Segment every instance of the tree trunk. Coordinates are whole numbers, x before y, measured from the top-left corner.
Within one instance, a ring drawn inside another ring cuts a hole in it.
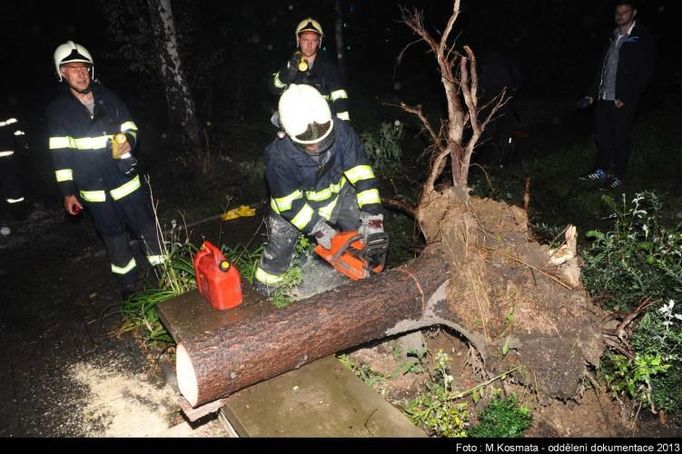
[[[343,83],[345,84],[347,74],[347,70],[345,58],[344,39],[343,26],[344,20],[342,6],[342,0],[335,0],[335,10],[336,14],[335,25],[336,53],[338,66]]]
[[[148,0],[151,21],[157,43],[157,48],[159,52],[159,69],[164,86],[171,128],[177,128],[181,135],[193,145],[199,144],[199,129],[196,114],[195,104],[184,75],[178,45],[173,15],[170,0]]]
[[[235,309],[232,323],[198,336],[185,339],[177,347],[177,372],[179,389],[191,405],[195,407],[227,395],[247,386],[299,367],[314,360],[372,340],[418,329],[435,324],[444,324],[471,336],[474,342],[480,341],[479,337],[459,325],[445,302],[444,284],[448,276],[448,264],[442,260],[442,254],[425,253],[408,265],[386,272],[379,276],[320,294],[283,309],[276,309],[266,302],[259,307],[249,306]]]

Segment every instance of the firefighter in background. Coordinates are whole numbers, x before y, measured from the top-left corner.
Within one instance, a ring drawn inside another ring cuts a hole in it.
[[[276,95],[281,95],[290,84],[307,84],[316,88],[330,104],[333,112],[337,117],[343,120],[350,121],[348,106],[348,95],[341,82],[337,66],[325,56],[319,52],[324,34],[320,23],[312,18],[305,18],[296,26],[295,33],[297,50],[291,58],[276,72],[269,78],[268,85],[271,92]],[[278,127],[276,112],[271,121]]]
[[[316,89],[308,85],[291,84],[279,100],[280,121],[287,135],[284,139],[276,139],[266,147],[264,158],[266,180],[269,186],[271,210],[267,218],[269,238],[255,275],[255,286],[258,291],[268,294],[282,282],[283,275],[289,268],[296,242],[301,233],[313,236],[322,247],[330,249],[332,238],[338,231],[358,230],[364,237],[384,231],[380,197],[375,176],[362,142],[350,124],[332,116],[328,103]]]
[[[124,300],[139,289],[137,279],[137,264],[129,245],[128,227],[142,239],[147,259],[152,266],[162,263],[163,257],[151,205],[137,172],[137,162],[131,154],[135,148],[138,130],[126,107],[118,96],[94,80],[94,61],[86,48],[69,40],[54,51],[54,63],[59,80],[63,82],[62,91],[47,109],[50,152],[58,185],[62,194],[64,207],[69,215],[76,216],[84,207],[91,216],[97,231],[103,240],[111,265],[111,270],[120,286]]]
[[[12,217],[19,219],[25,216],[25,200],[23,188],[19,174],[18,158],[17,154],[24,146],[23,136],[24,132],[20,129],[18,119],[11,117],[0,116],[0,195],[2,198],[3,212],[7,209],[10,213]],[[7,236],[11,234],[11,228],[5,223],[0,221],[0,235]]]

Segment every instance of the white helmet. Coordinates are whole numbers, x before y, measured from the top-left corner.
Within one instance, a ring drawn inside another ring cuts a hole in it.
[[[308,18],[302,20],[297,26],[295,31],[296,43],[296,47],[298,48],[300,44],[300,34],[304,32],[313,32],[318,34],[320,38],[319,46],[321,46],[322,39],[324,35],[323,30],[319,22],[309,16]]]
[[[59,80],[62,81],[62,77],[60,67],[63,64],[73,62],[82,62],[90,65],[90,75],[91,79],[94,79],[94,61],[87,49],[81,45],[77,44],[72,41],[67,41],[67,42],[58,46],[54,53],[54,59],[55,67]]]
[[[319,152],[324,151],[332,144],[334,137],[334,124],[328,103],[318,90],[311,86],[303,84],[290,84],[281,96],[278,106],[281,124],[287,134],[298,147],[303,149],[307,145],[319,144]]]

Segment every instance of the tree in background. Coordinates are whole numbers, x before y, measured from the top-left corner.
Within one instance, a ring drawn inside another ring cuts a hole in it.
[[[196,146],[199,141],[199,132],[195,104],[184,74],[178,44],[176,29],[170,0],[147,0],[152,31],[155,39],[158,60],[160,64],[159,68],[164,86],[169,116],[172,125],[178,125],[183,135],[191,144]]]
[[[129,1],[113,0],[101,3],[106,14],[111,35],[119,50],[119,54],[125,58],[132,71],[157,77],[164,91],[167,105],[170,135],[175,136],[191,146],[199,146],[199,130],[195,102],[184,73],[181,53],[179,47],[179,40],[170,0],[137,0]],[[148,15],[139,13],[148,10]]]
[[[343,31],[344,25],[344,16],[342,8],[342,0],[335,0],[334,6],[336,16],[335,17],[335,31],[336,51],[337,62],[342,80],[345,82],[347,73],[344,43],[344,35]]]

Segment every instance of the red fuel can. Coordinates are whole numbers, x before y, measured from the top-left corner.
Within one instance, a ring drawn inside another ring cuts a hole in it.
[[[200,293],[213,307],[219,310],[231,309],[241,304],[243,298],[240,275],[235,266],[226,260],[220,249],[208,241],[204,241],[200,249],[194,257],[194,267],[197,286]]]

